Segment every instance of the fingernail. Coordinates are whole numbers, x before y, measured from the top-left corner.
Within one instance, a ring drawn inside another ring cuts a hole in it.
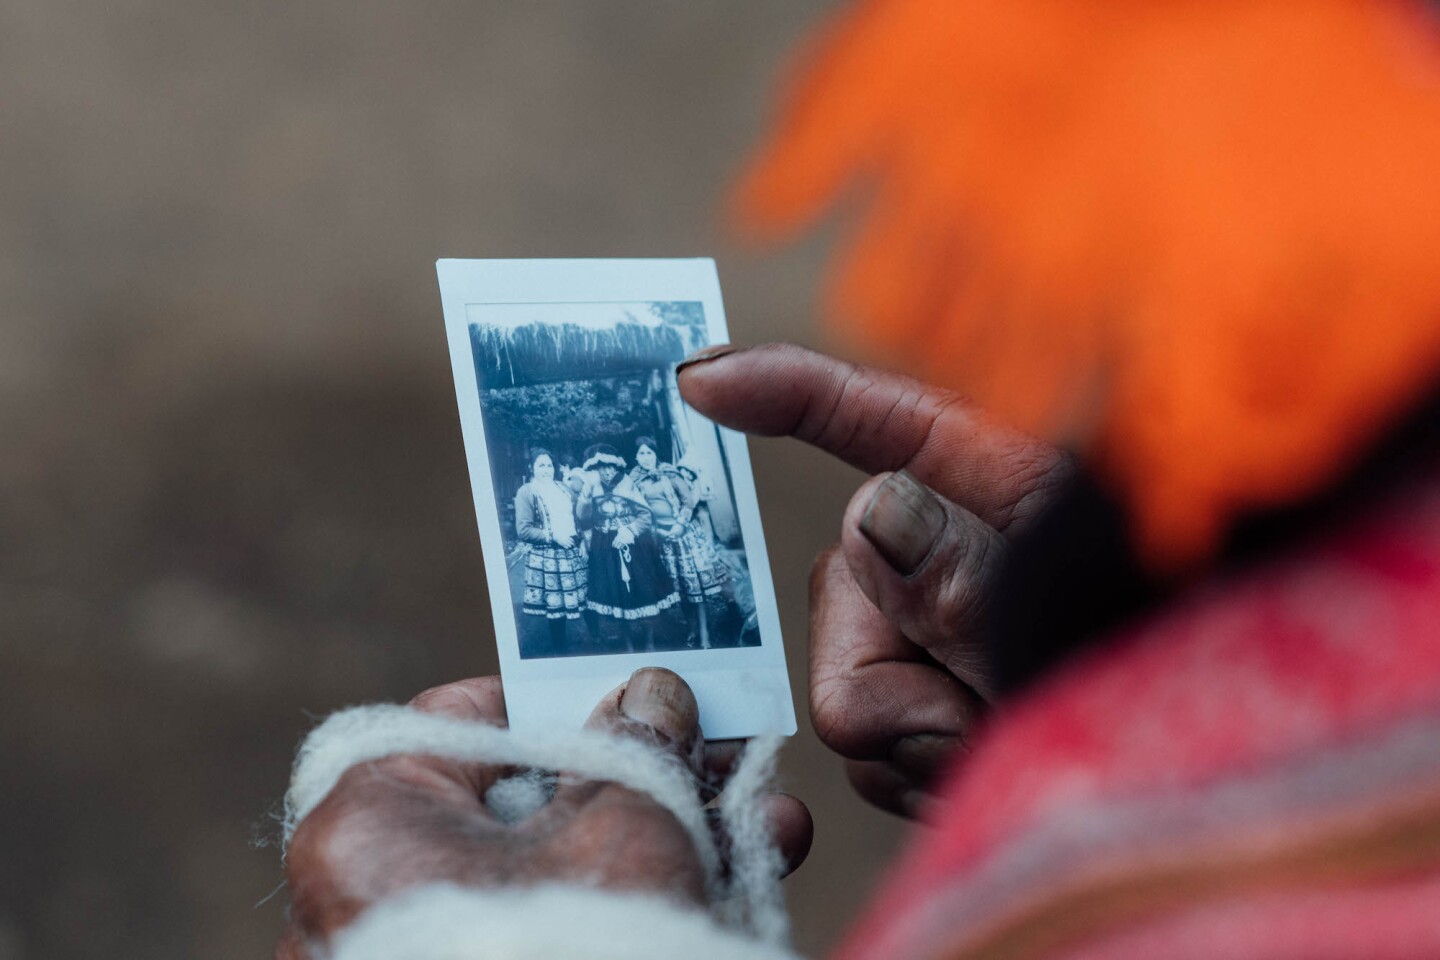
[[[693,353],[678,363],[676,367],[677,374],[688,367],[720,358],[739,351],[740,347],[733,344],[718,344],[703,348]]]
[[[659,668],[643,668],[632,675],[621,697],[619,705],[621,712],[630,719],[646,725],[671,738],[680,739],[686,738],[698,722],[698,708],[694,696],[682,679],[671,671]]]
[[[893,474],[877,488],[859,524],[860,530],[895,571],[904,576],[910,576],[921,567],[933,548],[946,522],[944,509],[931,491],[919,482],[907,471],[902,470]]]

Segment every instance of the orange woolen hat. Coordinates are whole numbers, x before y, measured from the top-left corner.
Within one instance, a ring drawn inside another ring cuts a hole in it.
[[[1154,566],[1173,568],[1204,559],[1239,514],[1295,501],[1332,479],[1384,426],[1431,388],[1440,365],[1440,29],[1434,8],[1416,0],[867,0],[830,22],[800,65],[786,111],[739,188],[739,224],[753,236],[775,238],[807,225],[858,181],[868,211],[833,280],[830,310],[863,346],[938,383],[958,388],[1022,426],[1084,450],[1104,479],[1130,505],[1138,544]]]

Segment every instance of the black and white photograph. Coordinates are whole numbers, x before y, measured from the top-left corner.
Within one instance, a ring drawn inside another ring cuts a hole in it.
[[[702,302],[496,305],[468,324],[521,658],[716,649],[760,644],[758,620],[726,457],[715,426],[682,403],[676,383],[675,363],[706,344]]]
[[[714,261],[694,258],[642,260],[442,260],[437,263],[449,346],[509,718],[512,727],[583,723],[586,703],[604,695],[641,666],[661,666],[680,674],[696,693],[705,734],[714,738],[794,733],[795,721],[774,590],[746,439],[713,423],[683,402],[676,365],[699,349],[729,341]]]

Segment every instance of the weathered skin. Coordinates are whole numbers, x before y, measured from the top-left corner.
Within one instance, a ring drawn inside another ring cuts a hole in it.
[[[1074,471],[1071,462],[1057,449],[988,421],[958,396],[901,376],[849,364],[798,347],[771,345],[704,352],[682,367],[679,384],[688,402],[721,424],[756,434],[794,436],[875,475],[859,487],[844,516],[839,541],[818,557],[811,575],[811,714],[818,736],[845,759],[857,792],[877,806],[912,817],[923,811],[937,772],[953,758],[984,711],[989,678],[974,626],[1009,539],[1037,515]],[[323,941],[377,899],[418,883],[445,880],[483,887],[571,879],[699,902],[704,896],[700,865],[679,823],[649,799],[610,783],[568,784],[538,813],[515,824],[503,824],[484,809],[483,793],[505,770],[404,755],[353,769],[297,830],[287,864],[293,923],[276,957],[299,960],[308,941]],[[694,696],[677,676],[659,669],[642,671],[598,705],[588,725],[663,744],[699,771],[723,770],[734,755],[734,745],[701,745]],[[495,723],[506,722],[499,680],[490,676],[434,688],[412,701],[416,708]],[[812,836],[809,814],[796,799],[776,794],[767,801],[772,826],[793,867],[803,857]]]
[[[816,558],[810,581],[810,709],[816,733],[845,759],[850,780],[865,799],[892,812],[914,817],[928,798],[927,790],[983,711],[991,680],[975,627],[1010,539],[1036,518],[1074,472],[1074,464],[1060,449],[995,423],[957,394],[896,374],[838,360],[791,344],[769,344],[747,349],[714,348],[683,367],[678,383],[687,402],[718,423],[753,434],[798,438],[874,476],[857,489],[842,520],[839,541]]]
[[[309,958],[308,944],[323,943],[375,901],[415,885],[444,881],[483,888],[553,881],[651,893],[695,904],[705,899],[703,870],[688,835],[672,814],[646,796],[611,783],[562,779],[553,798],[537,812],[515,823],[505,823],[488,809],[483,798],[490,785],[513,772],[498,766],[459,763],[434,757],[401,755],[354,767],[297,829],[287,856],[286,872],[291,901],[291,923],[275,955],[282,960]],[[720,778],[735,755],[734,744],[703,744],[695,699],[685,682],[668,670],[649,668],[638,672],[598,704],[586,726],[655,744],[681,758],[699,777]],[[410,703],[415,709],[500,725],[507,721],[499,677],[467,679],[423,692]],[[766,800],[775,834],[792,867],[805,857],[811,838],[810,816],[799,800],[777,793]]]

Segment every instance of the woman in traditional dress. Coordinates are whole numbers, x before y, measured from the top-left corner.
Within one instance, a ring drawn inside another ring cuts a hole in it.
[[[527,544],[522,612],[528,618],[543,618],[547,621],[552,655],[566,652],[567,622],[579,619],[587,597],[588,570],[576,524],[575,502],[569,489],[555,479],[554,458],[546,449],[537,448],[531,452],[529,459],[531,479],[520,488],[515,499],[516,532],[520,540]]]
[[[589,592],[586,605],[592,633],[606,645],[617,649],[655,651],[657,640],[665,647],[673,628],[674,608],[681,600],[667,573],[655,533],[652,512],[644,496],[623,472],[627,462],[609,444],[598,444],[587,449],[582,469],[593,474],[576,504],[580,525],[592,531],[588,564]]]
[[[717,558],[712,539],[700,528],[695,516],[699,487],[685,481],[675,466],[659,461],[658,446],[653,437],[641,436],[637,441],[634,467],[628,479],[645,499],[651,511],[666,569],[681,598],[688,631],[687,646],[711,647],[711,620],[728,606],[722,594],[726,571]]]
[[[714,495],[713,487],[702,469],[682,458],[674,465],[678,476],[678,488],[686,502],[694,505],[688,525],[692,535],[700,544],[697,554],[714,557],[714,569],[721,586],[720,601],[709,602],[719,620],[712,621],[711,642],[741,646],[758,645],[760,641],[758,618],[752,586],[745,566],[736,556],[723,548],[716,535],[709,501]]]

